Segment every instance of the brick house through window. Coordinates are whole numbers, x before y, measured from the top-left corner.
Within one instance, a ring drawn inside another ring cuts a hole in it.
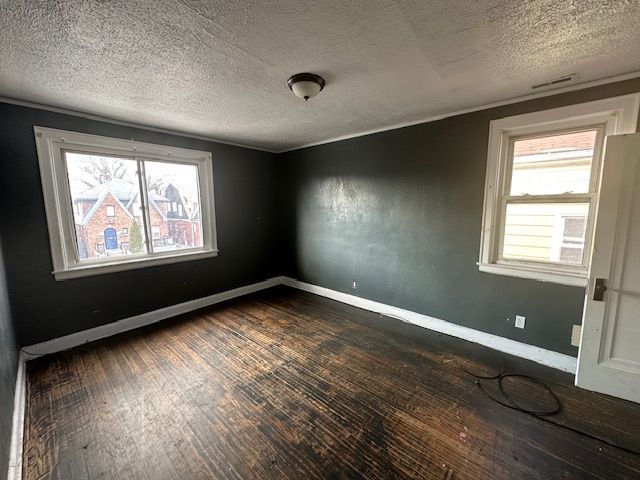
[[[140,253],[136,249],[144,250],[144,227],[140,209],[138,187],[122,179],[114,179],[84,192],[74,198],[74,209],[79,255],[80,259],[86,259],[125,254]],[[200,231],[200,223],[197,205],[187,206],[178,189],[169,183],[160,194],[150,191],[148,199],[153,242],[155,251],[171,250],[201,246]],[[139,232],[138,248],[136,244],[134,230]]]

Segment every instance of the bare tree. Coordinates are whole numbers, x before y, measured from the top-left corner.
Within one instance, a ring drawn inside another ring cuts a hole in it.
[[[168,176],[153,177],[147,174],[147,190],[154,192],[159,195],[162,195],[162,192],[168,183]]]
[[[116,158],[108,157],[97,157],[93,156],[79,164],[79,169],[86,174],[85,178],[81,179],[82,182],[91,188],[115,179],[123,179],[128,173],[128,167],[124,161]]]
[[[81,180],[86,185],[90,188],[92,188],[115,179],[122,179],[130,174],[129,167],[126,161],[112,157],[102,157],[92,156],[87,158],[79,165],[79,169],[86,174]],[[160,195],[162,191],[168,182],[167,176],[153,177],[147,174],[147,187],[149,191],[152,191]]]

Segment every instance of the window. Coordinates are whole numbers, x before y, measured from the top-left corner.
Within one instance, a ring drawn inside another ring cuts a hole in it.
[[[599,183],[605,139],[607,135],[634,132],[637,120],[639,95],[635,94],[578,105],[500,119],[491,122],[479,267],[481,271],[573,285],[585,286],[588,275],[592,238],[599,195]]]
[[[210,153],[50,129],[34,127],[40,165],[55,279],[64,279],[213,256],[217,254],[214,217],[212,160]],[[192,207],[192,214],[184,218],[169,214],[170,206],[182,198]]]
[[[511,164],[511,174],[505,178],[508,185],[503,200],[506,211],[500,252],[503,259],[543,262],[556,262],[585,265],[584,248],[587,230],[582,231],[580,241],[584,247],[572,260],[560,258],[559,244],[565,216],[571,214],[582,220],[585,227],[589,216],[591,198],[597,191],[597,172],[602,150],[603,138],[602,125],[585,130],[550,134],[528,138],[511,139],[509,147],[510,151],[508,159]]]
[[[562,232],[561,241],[559,247],[554,255],[554,259],[562,262],[575,263],[580,263],[583,259],[585,244],[585,240],[587,221],[587,215],[585,211],[585,214],[578,216],[563,216],[560,223]]]

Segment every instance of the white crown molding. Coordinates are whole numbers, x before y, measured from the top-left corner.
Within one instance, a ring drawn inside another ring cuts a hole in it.
[[[484,332],[452,323],[433,317],[348,294],[293,279],[285,276],[282,281],[285,285],[329,298],[347,304],[384,315],[434,331],[475,343],[512,355],[527,359],[543,365],[574,374],[576,371],[577,359],[574,357]]]
[[[119,120],[104,116],[66,108],[53,106],[7,97],[0,96],[0,103],[3,103],[31,108],[79,117],[100,122],[155,132],[210,142],[271,153],[277,153],[276,151],[251,145],[221,140],[214,137],[199,135],[182,131],[162,128],[149,125]]]
[[[439,120],[455,116],[535,99],[631,79],[640,77],[640,69],[628,73],[611,76],[601,79],[543,91],[458,110],[450,111],[435,115],[425,117],[412,121],[398,123],[378,128],[366,130],[351,134],[331,138],[294,147],[276,150],[222,140],[213,137],[194,134],[183,131],[173,130],[142,124],[115,119],[100,115],[62,107],[57,107],[39,103],[7,97],[0,97],[0,103],[5,103],[75,116],[106,123],[173,135],[200,140],[277,154],[284,153],[311,147],[398,129]]]
[[[7,480],[21,480],[22,475],[24,423],[26,404],[26,356],[20,352],[18,359],[18,366],[15,387],[11,437],[10,444],[9,463],[7,476]]]
[[[446,112],[439,114],[421,118],[413,121],[399,123],[388,126],[368,130],[342,136],[335,137],[328,139],[282,150],[278,150],[273,153],[279,154],[316,146],[347,140],[369,135],[440,120],[447,118],[489,109],[536,99],[608,84],[640,77],[640,70],[636,70],[628,73],[608,77],[598,80],[580,83],[568,86],[545,90],[541,92],[534,93],[458,110]]]

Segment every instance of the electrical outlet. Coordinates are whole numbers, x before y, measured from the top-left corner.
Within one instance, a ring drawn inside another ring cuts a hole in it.
[[[354,278],[352,284],[352,289],[357,289],[357,282]]]
[[[517,328],[524,329],[525,327],[525,322],[526,318],[525,316],[517,315],[516,314],[515,321],[515,327]]]

